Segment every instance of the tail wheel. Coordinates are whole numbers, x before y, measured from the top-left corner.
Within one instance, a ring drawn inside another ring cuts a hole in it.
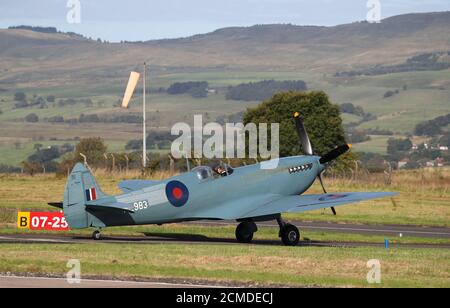
[[[235,232],[236,238],[239,243],[251,243],[253,239],[254,232],[256,232],[257,228],[255,223],[251,221],[246,221],[248,222],[243,222],[238,225]]]
[[[101,232],[98,230],[97,230],[93,232],[92,237],[94,240],[100,240],[102,239]]]
[[[289,246],[297,246],[299,242],[300,238],[300,234],[298,229],[295,225],[287,224],[280,230],[281,234],[281,238],[284,245]]]

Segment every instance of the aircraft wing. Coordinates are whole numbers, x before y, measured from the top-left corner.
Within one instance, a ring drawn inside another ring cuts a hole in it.
[[[283,197],[266,204],[258,209],[251,211],[246,214],[241,218],[249,218],[284,213],[297,213],[344,205],[374,199],[393,196],[397,195],[397,193],[385,192],[352,192],[348,193],[325,194],[293,196]]]
[[[149,187],[159,184],[160,184],[160,181],[146,180],[126,180],[119,183],[118,186],[124,193],[127,193],[143,189]]]

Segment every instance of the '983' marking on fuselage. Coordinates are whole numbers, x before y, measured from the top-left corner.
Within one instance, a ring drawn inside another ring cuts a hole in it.
[[[133,208],[135,213],[136,212],[142,210],[144,210],[150,207],[148,201],[144,200],[142,201],[138,201],[133,203]]]

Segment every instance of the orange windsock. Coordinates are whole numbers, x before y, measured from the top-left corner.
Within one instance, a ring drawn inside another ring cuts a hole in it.
[[[123,109],[124,108],[128,108],[129,104],[134,92],[140,77],[140,73],[136,72],[131,72],[127,87],[125,92],[122,104]]]

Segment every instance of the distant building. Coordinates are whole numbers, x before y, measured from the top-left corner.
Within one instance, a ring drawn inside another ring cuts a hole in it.
[[[408,158],[403,158],[405,159],[400,160],[397,165],[398,169],[404,168],[410,161]]]
[[[420,147],[416,144],[413,144],[412,149],[413,151],[417,151],[419,148]]]
[[[441,151],[449,151],[449,147],[447,146],[440,146],[439,149]]]
[[[427,166],[425,167],[444,167],[445,163],[445,159],[440,157],[439,157],[434,160],[430,161],[427,161],[425,165]]]
[[[437,158],[435,161],[435,166],[438,167],[444,167],[445,163],[445,162],[444,158]]]

